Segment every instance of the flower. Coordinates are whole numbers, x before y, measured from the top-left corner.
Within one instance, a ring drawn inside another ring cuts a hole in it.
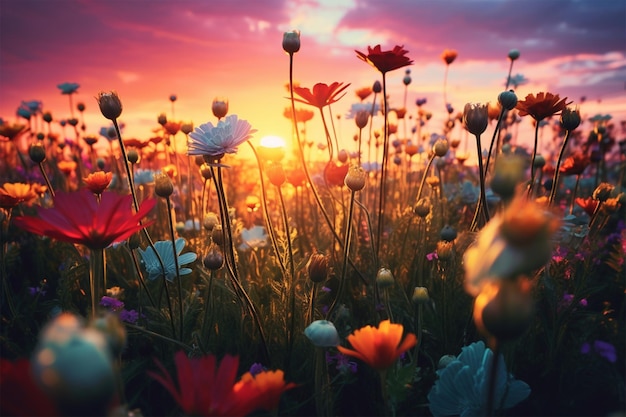
[[[261,248],[266,246],[268,241],[268,236],[266,232],[265,227],[259,225],[255,225],[248,229],[243,229],[241,232],[241,237],[243,242],[239,245],[239,250],[245,250],[257,248]]]
[[[313,111],[306,109],[295,109],[296,117],[296,121],[301,123],[305,123],[311,120],[314,116]],[[291,120],[292,118],[293,112],[291,107],[286,107],[283,113],[284,117]]]
[[[238,119],[238,116],[233,114],[221,119],[215,126],[210,122],[201,125],[197,127],[189,135],[188,148],[188,155],[193,156],[199,155],[213,157],[217,159],[221,158],[225,153],[236,153],[238,146],[250,139],[257,129],[252,129],[250,124],[245,120]]]
[[[537,121],[540,121],[548,117],[555,115],[565,109],[567,105],[567,97],[562,99],[556,94],[540,92],[536,96],[532,94],[528,94],[524,100],[518,101],[516,108],[519,112],[519,116],[529,115]]]
[[[339,346],[336,348],[343,354],[360,359],[376,370],[382,371],[390,367],[405,352],[413,347],[417,343],[417,339],[415,335],[411,333],[407,333],[406,337],[402,340],[404,327],[400,324],[393,324],[388,319],[380,322],[378,328],[367,325],[357,330],[346,338],[355,350]]]
[[[79,191],[70,193],[58,192],[54,199],[54,207],[47,209],[40,207],[35,208],[39,217],[31,216],[23,216],[17,217],[13,220],[15,225],[30,232],[50,237],[62,241],[77,244],[82,244],[91,249],[103,249],[113,243],[123,241],[135,232],[150,224],[139,224],[140,220],[154,207],[156,200],[152,199],[145,200],[141,205],[137,213],[133,213],[131,209],[132,195],[121,195],[111,192],[103,192],[99,204],[91,191],[84,189]]]
[[[449,65],[457,58],[458,54],[456,50],[449,49],[445,49],[441,55],[441,57],[446,64],[447,65]]]
[[[114,90],[109,92],[100,92],[96,98],[100,109],[103,116],[108,119],[113,121],[117,119],[121,115],[122,111],[122,104],[120,99],[118,95]]]
[[[307,88],[296,86],[293,87],[293,91],[303,99],[295,98],[293,99],[296,101],[314,106],[320,109],[326,106],[336,102],[343,97],[345,93],[339,96],[350,84],[343,85],[343,83],[335,82],[329,85],[322,83],[315,84],[311,90]]]
[[[9,124],[11,123],[0,123],[0,136],[8,138],[9,140],[13,140],[15,138],[20,134],[27,131],[26,125],[15,123]]]
[[[582,151],[577,151],[565,159],[559,169],[562,175],[568,176],[571,175],[578,175],[582,174],[591,161],[590,156]]]
[[[360,100],[362,101],[369,97],[372,93],[373,91],[372,87],[367,86],[369,87],[363,87],[356,90],[355,93]]]
[[[109,185],[111,181],[113,176],[112,172],[107,172],[99,171],[94,173],[90,173],[86,178],[83,178],[87,188],[94,194],[101,194]]]
[[[167,280],[172,282],[176,276],[176,264],[173,253],[171,241],[158,241],[153,244],[162,261],[165,271],[162,270],[161,265],[152,247],[148,247],[144,250],[138,249],[142,258],[144,266],[149,275],[148,280],[154,280],[158,278],[164,273]],[[185,239],[179,237],[175,242],[179,271],[179,275],[187,275],[193,271],[189,268],[183,268],[183,266],[193,262],[197,259],[197,254],[190,252],[180,255],[186,243]]]
[[[438,378],[428,395],[430,412],[436,417],[458,415],[466,416],[475,415],[481,415],[485,413],[490,370],[493,362],[493,352],[485,346],[484,342],[480,341],[464,347],[460,355],[451,361],[442,369],[437,370]],[[528,397],[530,393],[530,388],[525,382],[517,380],[507,372],[503,356],[499,354],[495,384],[494,407],[500,406],[504,409],[511,408]]]
[[[464,255],[465,275],[465,289],[472,296],[478,295],[486,281],[492,281],[515,278],[523,274],[529,274],[535,269],[549,261],[552,253],[551,238],[558,228],[559,221],[536,202],[517,196],[503,213],[499,213],[491,219],[479,233],[475,243],[467,249]]]
[[[488,105],[475,104],[467,103],[464,108],[463,117],[463,123],[466,129],[471,133],[477,136],[481,135],[486,129],[489,120],[488,115]]]
[[[282,371],[262,371],[254,376],[249,373],[243,375],[240,381],[235,382],[240,360],[237,356],[225,355],[218,365],[215,355],[209,355],[198,358],[188,358],[183,351],[178,351],[174,358],[177,376],[177,384],[160,362],[156,362],[161,373],[149,371],[149,375],[164,386],[181,408],[184,414],[198,416],[244,416],[258,409],[263,409],[270,411],[277,405],[281,394],[286,390],[296,386],[293,384],[285,384]]]
[[[317,347],[330,347],[339,345],[339,338],[337,330],[332,322],[325,320],[314,320],[304,331],[305,336]]]
[[[583,209],[589,216],[593,216],[598,206],[599,202],[599,201],[591,197],[586,198],[582,198],[579,197],[575,198],[575,203]]]
[[[380,45],[377,45],[373,48],[368,45],[368,53],[366,54],[362,52],[356,51],[358,58],[374,67],[384,74],[384,73],[407,66],[412,64],[413,62],[409,57],[405,56],[409,51],[403,49],[403,46],[395,46],[393,50],[382,51]]]
[[[14,206],[23,202],[27,205],[31,204],[37,199],[38,195],[30,184],[22,183],[5,183],[0,190],[0,199],[9,201],[7,200],[11,199],[16,203],[11,205]]]
[[[329,186],[345,186],[344,181],[349,169],[349,165],[343,164],[329,163],[325,169],[325,177],[326,181]]]
[[[58,84],[56,87],[60,89],[62,94],[65,95],[69,95],[77,92],[77,89],[81,86],[77,83],[63,82],[65,83]]]
[[[582,345],[580,351],[584,354],[589,354],[592,350],[599,355],[603,357],[610,362],[614,364],[617,360],[617,356],[615,346],[609,343],[599,340],[595,340],[592,345],[586,342]]]
[[[284,32],[282,44],[284,51],[291,55],[292,54],[299,51],[301,44],[300,35],[300,31],[296,30],[291,30],[293,31]]]

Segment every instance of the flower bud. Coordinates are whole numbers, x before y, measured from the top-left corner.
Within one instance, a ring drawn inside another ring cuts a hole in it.
[[[403,83],[406,87],[407,86],[411,83],[412,80],[410,76],[410,69],[406,69],[404,78],[403,79]]]
[[[422,305],[427,304],[430,300],[429,294],[427,288],[425,287],[415,287],[411,299],[414,304],[418,305]]]
[[[516,339],[522,335],[528,327],[532,318],[533,310],[533,305],[529,282],[523,278],[516,281],[503,280],[496,283],[487,284],[485,291],[480,293],[475,302],[475,318],[478,328],[488,336],[494,337],[500,341],[508,341]],[[496,286],[495,295],[492,292],[491,286]],[[491,298],[483,296],[491,293]],[[476,314],[482,316],[477,320]]]
[[[382,84],[379,82],[381,81],[376,80],[373,85],[372,90],[374,93],[378,93],[382,92]]]
[[[219,220],[217,214],[213,212],[209,212],[204,216],[203,225],[206,230],[210,231],[214,230],[212,229],[219,224]]]
[[[544,167],[546,163],[545,158],[543,155],[537,154],[535,157],[534,164],[534,168],[542,168]]]
[[[594,190],[592,195],[593,199],[597,200],[601,202],[604,202],[610,198],[612,193],[615,188],[613,185],[605,182],[599,184],[595,190]]]
[[[212,173],[211,168],[208,164],[204,163],[204,159],[201,167],[200,168],[200,172],[202,176],[205,180],[210,180],[212,177]]]
[[[424,218],[430,213],[431,207],[432,206],[428,198],[421,198],[416,204],[414,208],[414,213],[423,218]]]
[[[219,119],[220,119],[226,116],[228,112],[228,100],[226,99],[219,98],[215,98],[212,103],[212,109],[213,115]]]
[[[449,149],[449,145],[447,140],[445,139],[438,139],[433,146],[433,151],[436,156],[441,157],[445,156]]]
[[[380,289],[385,289],[393,286],[395,281],[394,277],[392,273],[389,269],[385,268],[380,268],[376,276],[376,283]]]
[[[282,166],[282,164],[278,163],[272,163],[267,167],[266,172],[270,181],[274,186],[279,187],[285,183],[286,179],[286,175]]]
[[[452,227],[448,225],[445,225],[440,232],[440,237],[443,241],[450,242],[457,238],[457,231]]]
[[[222,226],[220,224],[216,224],[212,229],[211,232],[211,236],[214,243],[221,246],[224,242],[224,234]]]
[[[69,124],[74,127],[78,125],[79,122],[77,118],[72,118],[68,119],[68,124]]]
[[[333,347],[339,345],[340,341],[338,333],[333,323],[326,320],[316,320],[309,325],[304,331],[305,336],[317,347]]]
[[[30,146],[29,151],[29,156],[32,161],[38,164],[42,163],[46,158],[46,155],[44,147],[39,143],[34,143]]]
[[[102,158],[97,158],[96,163],[97,167],[101,170],[104,170],[105,166],[105,160]]]
[[[130,149],[127,153],[127,157],[128,161],[132,164],[136,164],[139,160],[139,154],[137,150],[135,149]]]
[[[365,128],[368,125],[370,113],[368,111],[364,110],[359,110],[355,116],[355,122],[358,128],[361,129]]]
[[[101,112],[104,117],[110,120],[114,121],[121,115],[122,111],[122,105],[121,101],[119,97],[115,91],[111,91],[109,92],[100,92],[96,98]]]
[[[218,245],[212,244],[207,253],[203,259],[203,266],[209,270],[214,271],[218,270],[223,267],[224,261],[224,256],[221,250]]]
[[[324,281],[328,278],[329,267],[328,258],[326,255],[319,253],[312,254],[307,263],[306,266],[308,274],[310,280],[315,283],[319,283]]]
[[[180,130],[186,135],[193,131],[194,127],[193,128],[193,123],[189,122],[190,123],[182,123]]]
[[[49,123],[52,122],[53,118],[50,112],[45,112],[44,114],[43,112],[42,118],[45,122]]]
[[[573,110],[569,108],[566,108],[561,111],[560,123],[562,127],[566,130],[571,131],[575,129],[579,126],[581,122],[581,118],[580,113],[578,109]]]
[[[341,149],[338,153],[338,159],[342,164],[346,162],[348,159],[348,154],[346,150],[345,149]]]
[[[300,31],[296,30],[293,30],[288,32],[284,32],[282,46],[285,52],[289,54],[295,53],[299,51],[301,46],[300,35]]]
[[[164,198],[168,198],[173,192],[173,184],[170,178],[167,174],[162,173],[158,173],[154,175],[155,185],[155,193],[159,196]]]
[[[85,111],[86,107],[84,103],[80,102],[77,105],[77,109],[80,113],[81,112]]]
[[[502,108],[507,110],[511,110],[515,108],[517,104],[518,100],[516,95],[513,90],[509,90],[501,92],[498,96],[498,101]]]
[[[520,56],[520,54],[519,50],[515,49],[511,49],[508,54],[508,58],[512,61],[513,61],[517,60]]]
[[[164,126],[167,122],[167,116],[163,113],[161,113],[157,118],[157,122],[162,126]]]
[[[488,105],[474,104],[467,103],[465,106],[463,116],[463,122],[466,129],[471,133],[477,136],[481,135],[486,130],[488,122]]]
[[[504,155],[496,160],[494,172],[490,185],[493,191],[504,199],[509,200],[514,196],[517,185],[524,179],[524,160],[520,157],[514,155],[508,156],[510,155],[502,154]]]
[[[344,180],[344,184],[352,191],[356,192],[362,190],[364,187],[366,182],[367,174],[363,168],[357,165],[351,165],[348,171]]]

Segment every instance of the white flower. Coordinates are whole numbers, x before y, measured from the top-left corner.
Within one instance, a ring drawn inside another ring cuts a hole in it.
[[[243,229],[241,233],[241,237],[243,241],[239,246],[239,250],[245,250],[257,248],[261,248],[266,246],[268,241],[268,236],[264,227],[257,225],[247,229]]]
[[[224,154],[229,153],[236,153],[239,145],[251,138],[256,129],[251,129],[251,125],[247,121],[238,119],[237,115],[232,114],[222,119],[215,126],[210,122],[201,125],[197,127],[189,134],[188,151],[188,155],[193,156],[197,155],[202,156],[220,157]]]

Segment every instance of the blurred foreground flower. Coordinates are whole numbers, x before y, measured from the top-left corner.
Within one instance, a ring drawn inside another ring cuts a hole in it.
[[[376,370],[381,371],[387,369],[394,364],[397,359],[405,352],[413,347],[418,342],[415,334],[409,333],[402,339],[404,329],[402,325],[392,323],[388,320],[383,320],[377,328],[368,325],[357,330],[347,338],[354,350],[338,346],[337,349],[342,353],[362,360]]]
[[[37,384],[32,375],[31,364],[29,360],[23,358],[13,362],[4,358],[0,358],[0,415],[7,416],[54,416],[61,415],[52,402]]]
[[[249,372],[243,375],[240,381],[235,382],[239,364],[239,358],[235,356],[225,355],[218,366],[216,357],[212,355],[205,356],[195,359],[189,359],[182,350],[175,354],[175,361],[177,376],[177,383],[158,361],[157,365],[161,372],[148,372],[155,380],[162,384],[173,397],[186,415],[201,416],[244,416],[256,410],[261,409],[271,411],[276,408],[283,392],[294,387],[294,383],[285,383],[283,371],[262,371],[253,376]]]
[[[168,281],[172,282],[176,276],[176,264],[173,253],[171,241],[159,241],[154,243],[157,252],[163,263],[165,271],[162,271],[160,263],[152,247],[148,247],[144,250],[139,249],[140,254],[145,268],[149,275],[148,280],[155,280],[163,274]],[[180,255],[186,243],[185,239],[179,237],[176,241],[176,250],[178,261],[179,275],[187,275],[193,271],[189,268],[183,268],[183,266],[193,262],[197,259],[197,254],[190,252]]]
[[[91,249],[103,249],[114,243],[123,241],[135,232],[150,224],[140,224],[140,220],[148,214],[155,204],[157,200],[150,199],[143,202],[138,212],[133,214],[131,207],[131,195],[121,195],[111,192],[102,192],[100,203],[96,201],[95,195],[89,190],[84,189],[79,191],[70,193],[59,192],[54,199],[54,208],[45,209],[41,207],[36,208],[39,217],[29,216],[23,216],[17,217],[13,220],[15,225],[23,229],[36,234],[50,237],[58,240],[75,244],[82,244]]]
[[[233,114],[221,119],[215,126],[210,122],[201,125],[197,127],[189,134],[188,151],[188,155],[193,156],[199,155],[209,157],[209,159],[220,159],[225,153],[236,153],[238,146],[250,139],[252,134],[256,132],[247,121],[238,119],[238,116]]]
[[[485,346],[484,342],[480,341],[462,348],[461,354],[437,372],[438,378],[428,396],[430,412],[436,417],[443,416],[475,416],[484,415],[486,408],[488,381],[490,371],[493,361],[493,352]],[[495,393],[494,400],[496,408],[509,409],[528,397],[530,393],[530,388],[525,382],[514,379],[512,375],[507,373],[504,358],[500,355],[497,359],[497,375],[495,381]]]

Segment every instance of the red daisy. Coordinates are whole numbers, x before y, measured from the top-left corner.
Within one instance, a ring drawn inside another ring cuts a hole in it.
[[[339,96],[350,84],[343,85],[343,83],[335,82],[329,85],[322,83],[318,83],[314,85],[312,90],[303,87],[295,86],[293,88],[294,92],[303,99],[293,98],[296,101],[314,106],[320,109],[337,101],[345,95],[345,93]]]
[[[137,213],[133,213],[131,208],[132,195],[121,195],[111,192],[102,192],[100,204],[93,193],[86,188],[79,191],[70,193],[58,192],[54,199],[54,208],[47,209],[40,207],[36,208],[39,217],[29,216],[17,217],[13,220],[16,226],[33,233],[76,244],[82,244],[91,249],[104,249],[113,243],[125,240],[135,232],[150,224],[139,224],[140,220],[154,207],[156,200],[152,199],[147,200],[142,203]]]
[[[358,58],[378,69],[383,74],[390,71],[407,66],[412,64],[413,62],[409,57],[405,56],[409,51],[403,49],[403,46],[395,46],[393,50],[382,51],[380,45],[377,45],[373,48],[368,46],[368,53],[366,54],[362,52],[356,51]]]
[[[516,106],[519,112],[519,116],[529,115],[537,121],[540,121],[556,114],[565,109],[568,103],[566,102],[567,98],[560,99],[558,94],[540,92],[536,96],[532,94],[528,94],[524,100],[519,100]]]

